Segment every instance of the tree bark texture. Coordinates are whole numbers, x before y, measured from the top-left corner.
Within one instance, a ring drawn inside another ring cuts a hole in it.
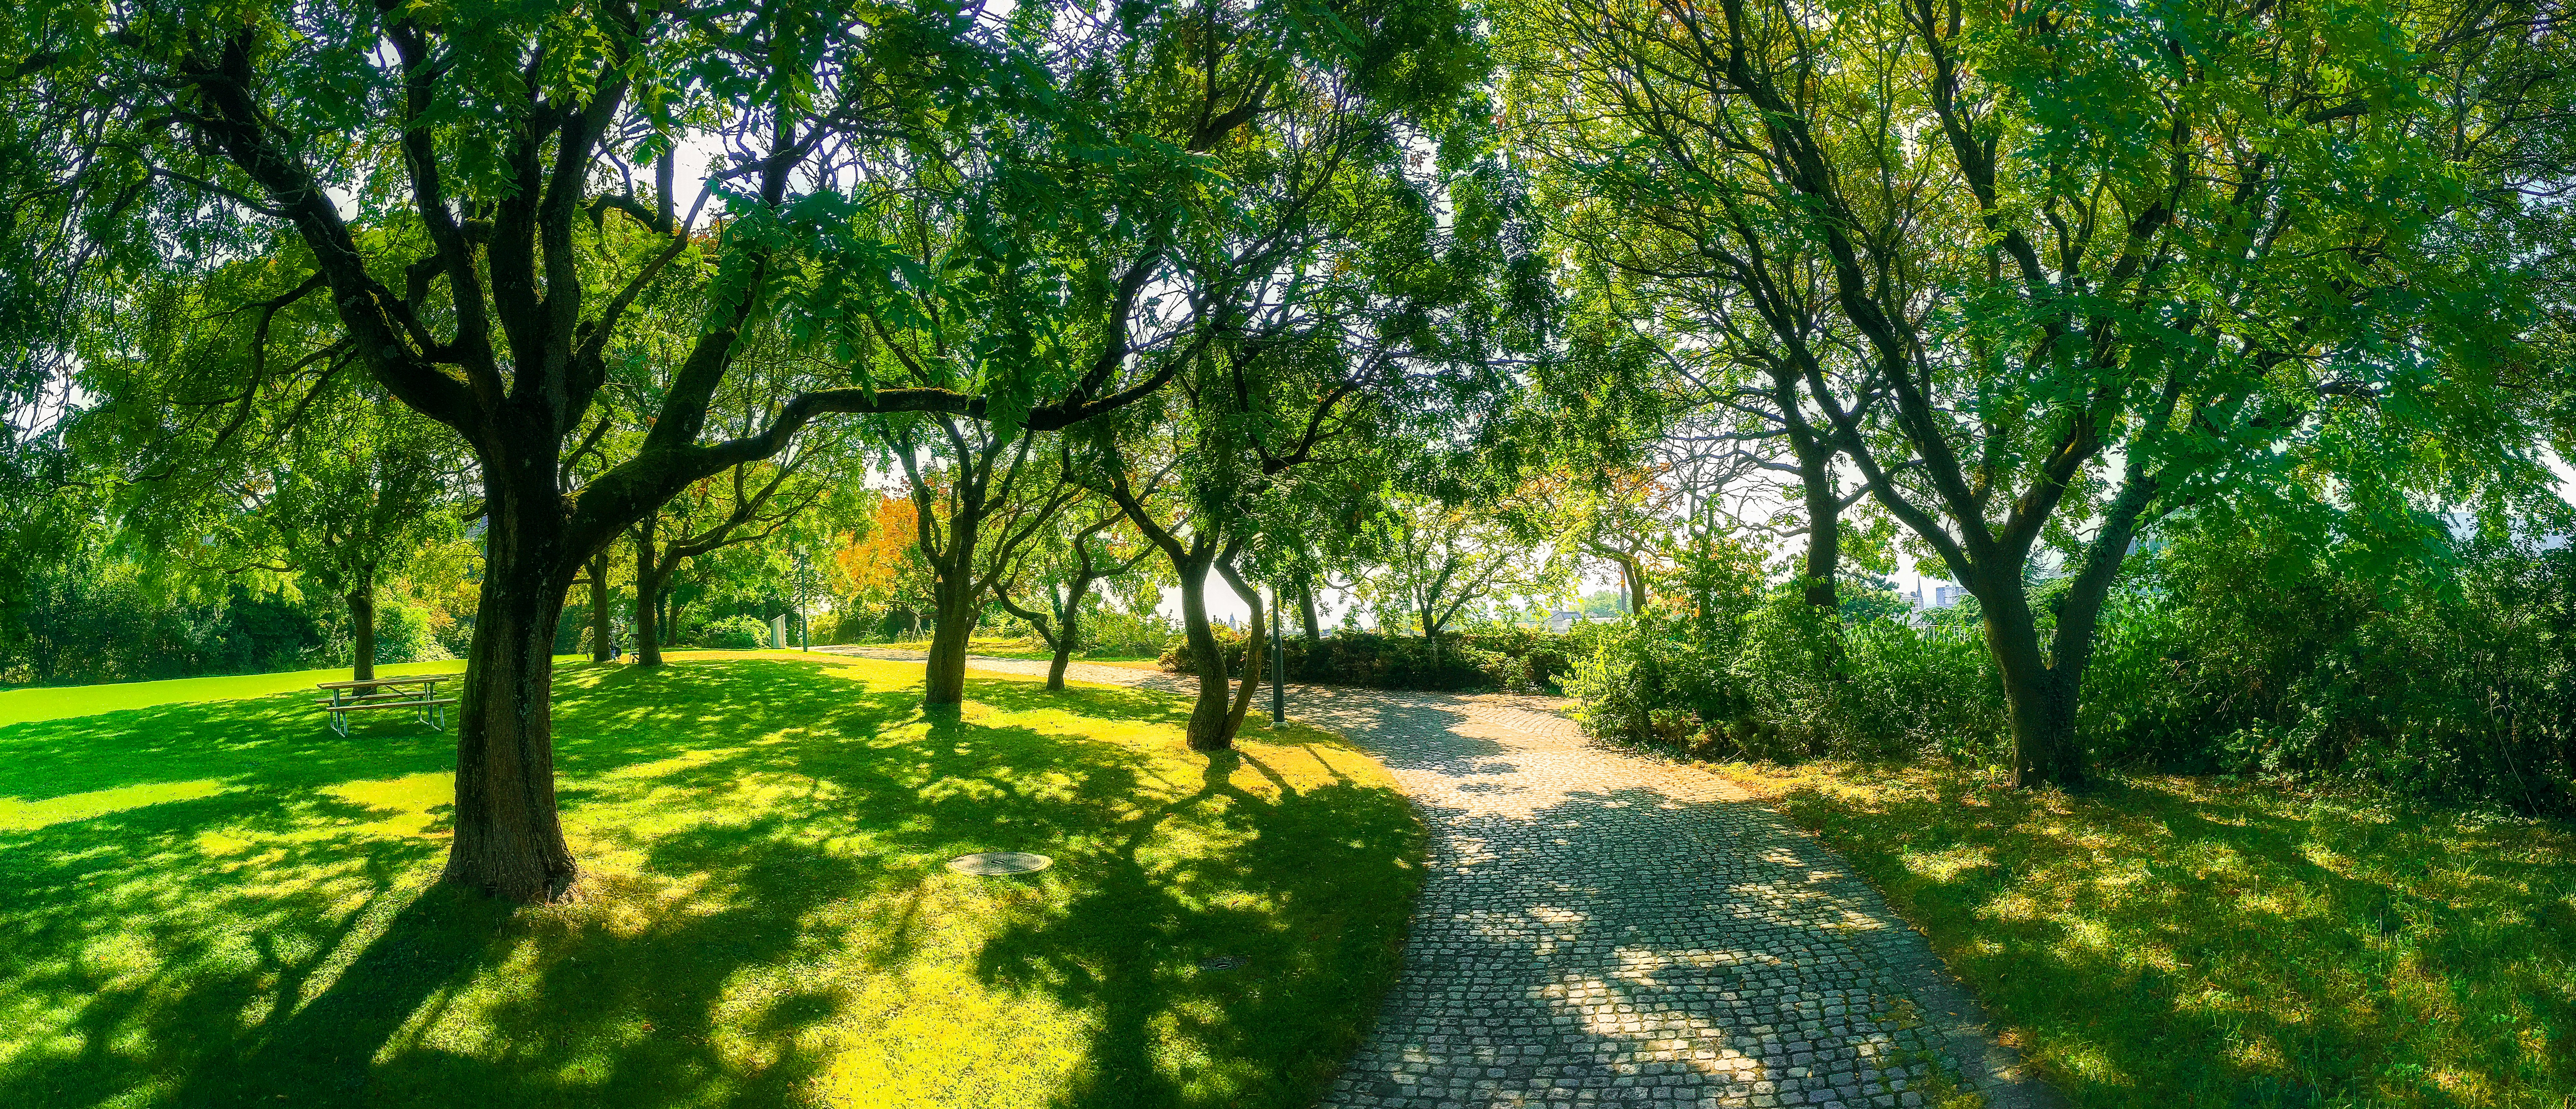
[[[952,550],[968,563],[959,573],[941,569],[933,588],[937,607],[926,665],[924,703],[931,706],[954,706],[962,703],[966,654],[980,604],[971,574],[971,525],[961,528]]]
[[[1807,604],[1829,611],[1838,611],[1839,517],[1842,507],[1831,466],[1835,453],[1802,419],[1792,421],[1788,435],[1799,472],[1807,518],[1807,539],[1802,568],[1804,598]],[[1795,405],[1794,390],[1783,390],[1789,404]]]
[[[638,522],[636,534],[636,573],[635,594],[638,665],[651,667],[662,665],[660,608],[662,579],[656,547],[656,528],[658,516],[649,513]]]
[[[361,575],[359,584],[345,596],[352,622],[353,652],[352,678],[356,681],[369,681],[375,679],[376,641],[376,609],[371,575]]]
[[[550,901],[572,886],[578,872],[559,825],[553,780],[550,707],[553,647],[575,559],[563,557],[557,516],[549,502],[530,510],[506,496],[495,503],[493,512],[523,515],[489,531],[485,576],[459,713],[454,842],[442,879],[520,901]]]
[[[1247,622],[1248,639],[1241,678],[1225,723],[1227,745],[1239,734],[1262,678],[1267,660],[1267,637],[1264,619],[1264,604],[1257,590],[1248,586],[1228,562],[1220,561],[1216,567],[1227,582],[1248,606],[1249,618]]]
[[[591,657],[593,662],[609,662],[613,656],[613,619],[610,607],[611,591],[608,582],[611,555],[604,548],[589,560],[591,602],[589,616],[591,627]]]
[[[1214,560],[1212,551],[1181,562],[1176,568],[1179,577],[1185,637],[1198,664],[1199,688],[1185,732],[1188,747],[1202,752],[1230,749],[1233,733],[1229,730],[1231,682],[1222,661],[1219,644],[1206,611],[1205,586]]]

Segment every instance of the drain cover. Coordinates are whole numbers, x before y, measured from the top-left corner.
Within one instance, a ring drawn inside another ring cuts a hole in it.
[[[1210,971],[1225,971],[1238,969],[1248,964],[1248,960],[1234,956],[1219,956],[1199,961],[1197,965],[1199,969]]]
[[[1048,856],[1019,852],[994,852],[964,855],[951,860],[947,864],[950,869],[960,873],[989,876],[1028,873],[1044,869],[1051,865],[1052,860]]]

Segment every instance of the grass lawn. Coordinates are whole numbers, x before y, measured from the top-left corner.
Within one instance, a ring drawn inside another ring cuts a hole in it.
[[[1032,679],[976,676],[957,718],[923,718],[917,666],[794,652],[677,652],[661,671],[582,663],[557,672],[557,765],[566,831],[587,872],[571,901],[522,911],[433,883],[445,853],[452,788],[452,740],[402,720],[361,722],[347,741],[331,734],[303,691],[43,720],[0,728],[0,1097],[7,1106],[407,1105],[690,1106],[1306,1106],[1329,1078],[1389,984],[1419,869],[1422,831],[1380,767],[1324,732],[1248,730],[1240,754],[1208,759],[1181,746],[1186,707],[1167,697],[1093,686],[1050,696]],[[980,879],[946,871],[950,856],[992,849],[1051,854],[1055,867],[1031,876]]]
[[[1761,792],[1841,852],[1921,930],[2051,1081],[2080,1107],[2550,1107],[2576,1105],[2576,828],[2555,824],[2389,808],[2254,785],[2175,777],[2129,777],[2081,795],[2018,792],[1973,775],[1941,770],[1727,765],[1720,770]]]
[[[314,689],[317,683],[349,680],[351,671],[343,667],[331,669],[65,687],[28,687],[0,690],[0,726],[170,704],[238,699],[294,691],[320,696]],[[376,668],[379,677],[463,671],[462,660],[381,665]],[[566,661],[587,656],[557,656]]]
[[[969,653],[988,657],[1046,661],[1053,659],[1053,653],[1042,641],[1026,638],[972,637],[969,642]],[[1074,661],[1149,670],[1157,669],[1158,656],[1076,653]],[[871,645],[902,650],[928,651],[931,641],[927,639]]]

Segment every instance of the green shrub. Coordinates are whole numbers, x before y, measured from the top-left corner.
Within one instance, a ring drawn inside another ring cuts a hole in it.
[[[2464,542],[2444,565],[2375,564],[2350,551],[2213,527],[2179,534],[2172,546],[2147,562],[2112,612],[2088,678],[2080,729],[2096,758],[2112,765],[2351,782],[2407,797],[2458,803],[2497,803],[2528,813],[2569,812],[2576,759],[2576,551],[2488,537]]]
[[[1177,629],[1157,613],[1139,615],[1104,608],[1085,613],[1077,624],[1080,653],[1096,657],[1131,658],[1162,656],[1180,638]]]
[[[1718,625],[1652,614],[1598,636],[1565,688],[1583,701],[1581,716],[1591,733],[1615,742],[1653,746],[1702,757],[1792,762],[1815,756],[1876,760],[1931,758],[1992,762],[2003,753],[2010,732],[1999,681],[1982,641],[1957,629],[1915,627],[1887,619],[1846,620],[1806,604],[1799,592],[1783,588],[1733,612],[1731,624]]]
[[[1711,738],[1708,729],[1749,715],[1750,704],[1727,671],[1725,656],[1679,633],[1677,626],[1650,613],[1638,619],[1610,625],[1587,637],[1592,650],[1576,657],[1563,687],[1583,703],[1578,715],[1589,733],[1611,742],[1686,750],[1701,750]]]
[[[379,608],[376,617],[375,661],[380,664],[452,660],[455,656],[431,632],[429,611],[414,606],[393,605]]]
[[[703,647],[731,650],[749,650],[766,646],[769,640],[770,630],[766,623],[750,616],[738,615],[709,621],[698,629],[696,642]]]
[[[2165,548],[2137,561],[2107,604],[2079,703],[2078,736],[2097,765],[2346,783],[2431,802],[2502,805],[2529,814],[2576,812],[2576,550],[2489,537],[2462,543],[2442,563],[2399,561],[2289,536],[2203,525],[2178,529]],[[1812,756],[2002,764],[2010,752],[2009,710],[1971,605],[1938,613],[1922,628],[1883,618],[1848,620],[1810,608],[1783,587],[1750,608],[1650,615],[1594,637],[1566,683],[1589,730],[1605,739],[1709,756],[1790,762]],[[2046,636],[2063,582],[2031,586]]]

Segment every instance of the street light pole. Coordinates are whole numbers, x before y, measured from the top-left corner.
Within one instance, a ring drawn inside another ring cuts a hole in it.
[[[1272,646],[1273,726],[1284,724],[1284,628],[1279,596],[1275,584],[1272,588],[1272,613],[1271,628]]]

